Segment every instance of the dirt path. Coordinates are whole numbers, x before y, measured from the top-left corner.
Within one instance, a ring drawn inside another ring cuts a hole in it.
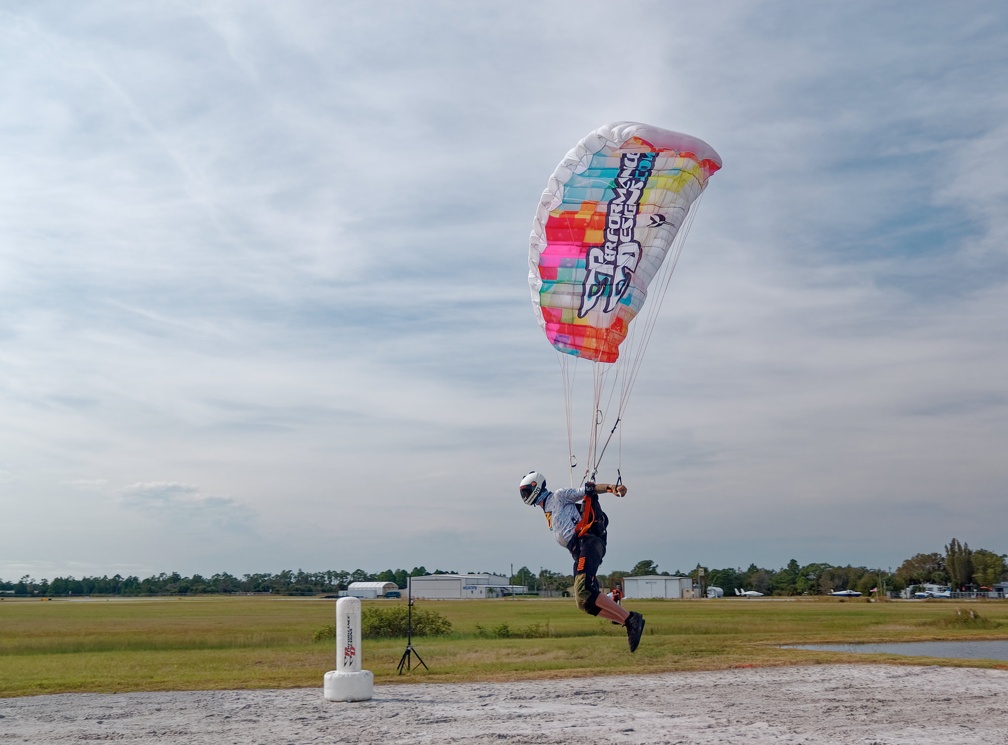
[[[327,702],[322,695],[321,680],[318,689],[125,694],[56,695],[0,700],[0,743],[75,743],[99,741],[193,745],[308,743],[577,743],[680,743],[684,744],[761,743],[817,744],[834,743],[1005,745],[1008,741],[1008,671],[930,667],[827,665],[494,684],[417,684],[376,686],[373,700],[357,703]]]

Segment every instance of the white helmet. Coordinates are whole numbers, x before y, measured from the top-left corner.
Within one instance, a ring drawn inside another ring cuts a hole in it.
[[[541,493],[546,490],[546,481],[545,476],[536,471],[531,471],[520,481],[520,491],[523,501],[528,505],[535,505],[539,499]]]

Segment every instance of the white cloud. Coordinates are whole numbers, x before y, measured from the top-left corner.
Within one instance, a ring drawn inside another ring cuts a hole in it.
[[[120,491],[122,503],[128,508],[151,514],[160,520],[167,520],[172,528],[184,525],[196,530],[208,530],[228,532],[243,532],[249,529],[255,518],[254,512],[250,508],[230,498],[205,494],[195,485],[172,482],[148,482],[126,485]]]

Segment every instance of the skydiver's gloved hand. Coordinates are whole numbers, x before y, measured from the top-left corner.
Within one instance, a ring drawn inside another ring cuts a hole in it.
[[[596,492],[601,493],[612,493],[619,497],[624,497],[627,492],[627,487],[621,484],[617,485],[609,484],[592,484],[589,482],[586,486],[586,492],[588,494]],[[591,487],[591,491],[587,491],[589,486]]]

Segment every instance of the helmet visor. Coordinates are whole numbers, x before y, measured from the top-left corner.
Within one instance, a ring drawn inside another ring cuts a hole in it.
[[[529,505],[534,504],[541,492],[542,486],[534,481],[530,483],[521,485],[520,490],[523,501]]]

